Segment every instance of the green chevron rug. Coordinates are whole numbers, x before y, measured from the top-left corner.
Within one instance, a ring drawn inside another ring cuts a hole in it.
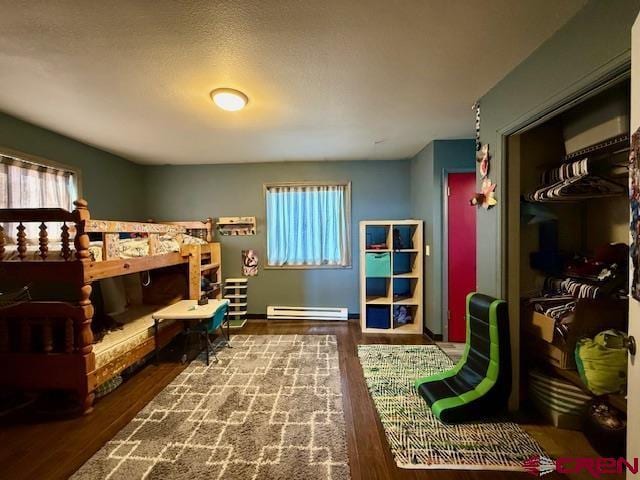
[[[524,471],[523,462],[531,457],[544,455],[543,449],[518,425],[511,422],[491,422],[450,425],[443,424],[432,413],[426,402],[420,397],[413,384],[416,378],[440,372],[453,366],[453,362],[441,349],[434,345],[401,346],[397,345],[358,345],[358,354],[370,394],[376,407],[397,465],[401,468],[424,469],[451,469]]]

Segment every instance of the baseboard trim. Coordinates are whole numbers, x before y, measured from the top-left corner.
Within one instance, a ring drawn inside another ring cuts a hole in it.
[[[264,313],[247,313],[246,317],[248,321],[249,320],[266,320],[267,318],[266,314]],[[359,314],[348,314],[348,320],[359,320],[360,316]]]
[[[430,329],[425,326],[423,330],[423,335],[425,336],[429,339],[433,341],[441,341],[444,339],[443,338],[442,334],[434,334]]]

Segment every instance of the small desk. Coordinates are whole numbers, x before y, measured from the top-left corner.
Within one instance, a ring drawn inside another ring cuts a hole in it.
[[[206,356],[207,366],[209,363],[209,354],[210,342],[206,325],[201,329],[202,322],[212,318],[216,312],[221,306],[230,304],[227,299],[218,300],[216,299],[210,299],[208,303],[204,305],[198,305],[198,300],[183,300],[162,309],[152,314],[154,321],[154,333],[156,336],[156,344],[155,349],[156,361],[158,360],[159,350],[157,339],[157,335],[159,330],[159,323],[164,320],[180,320],[191,323],[196,323],[197,327],[195,331],[206,337]],[[226,342],[229,347],[230,335],[228,317],[225,320],[227,324],[227,337]],[[188,327],[185,336],[193,331]]]

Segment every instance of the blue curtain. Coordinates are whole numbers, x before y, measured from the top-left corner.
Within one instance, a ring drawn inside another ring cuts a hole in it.
[[[334,186],[284,186],[268,187],[266,196],[267,208],[267,256],[268,264],[273,266],[302,265],[316,266],[325,265],[345,266],[349,262],[347,221],[346,214],[346,185]]]

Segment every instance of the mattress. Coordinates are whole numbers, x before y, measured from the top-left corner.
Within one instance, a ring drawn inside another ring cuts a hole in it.
[[[149,339],[154,337],[154,322],[152,315],[154,312],[165,307],[156,305],[138,305],[118,315],[114,315],[113,318],[116,322],[123,324],[122,328],[110,331],[104,335],[104,337],[93,345],[93,351],[95,355],[96,368],[100,368],[142,344]],[[167,327],[174,321],[163,321],[160,325],[161,330]]]

